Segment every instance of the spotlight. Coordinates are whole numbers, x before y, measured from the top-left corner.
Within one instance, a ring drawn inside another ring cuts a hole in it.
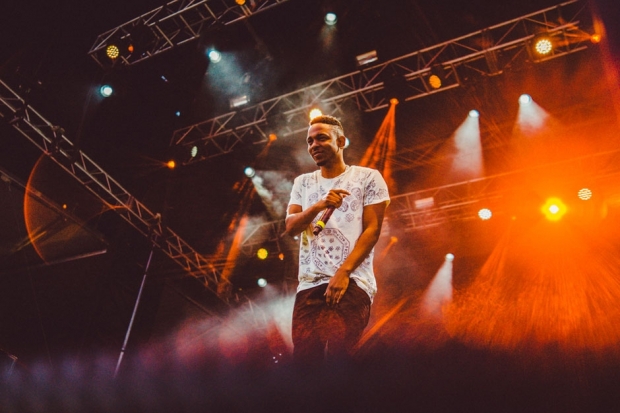
[[[392,105],[396,105],[399,104],[399,100],[395,98],[391,98],[390,100],[390,104]]]
[[[210,60],[212,63],[216,63],[220,62],[222,58],[222,54],[218,51],[214,49],[212,49],[208,51],[208,56]]]
[[[269,142],[272,142],[277,140],[277,135],[273,133],[272,133],[268,135]]]
[[[480,115],[478,111],[474,109],[475,110],[470,110],[468,116],[472,118],[479,118]]]
[[[120,55],[120,50],[118,46],[114,44],[111,44],[106,47],[106,56],[112,60],[113,60],[117,59]]]
[[[113,88],[109,85],[104,85],[100,87],[99,91],[101,95],[101,96],[106,97],[106,98],[111,96],[113,93]]]
[[[251,167],[247,166],[244,170],[245,175],[249,178],[253,178],[256,174],[255,169]]]
[[[331,26],[336,24],[337,20],[337,16],[336,14],[332,12],[328,12],[325,16],[325,20],[324,18],[326,24]]]
[[[356,60],[359,67],[367,65],[374,62],[378,60],[378,58],[376,50],[372,50],[372,51],[356,56]]]
[[[434,206],[434,198],[432,197],[427,197],[429,198],[425,198],[419,199],[414,201],[415,208],[418,209],[423,209],[430,208]]]
[[[280,255],[279,253],[278,258],[282,261],[283,261],[285,257],[284,253],[280,252]]]
[[[198,154],[198,147],[194,145],[192,147],[190,152],[191,158],[195,158]]]
[[[486,208],[485,208],[478,210],[478,215],[481,220],[488,220],[492,217],[492,213],[490,209]]]
[[[169,160],[166,164],[167,167],[172,170],[173,168],[174,170],[176,166],[176,162],[173,160]]]
[[[245,105],[249,102],[249,99],[246,94],[229,100],[231,110],[232,109],[238,108]]]
[[[436,90],[441,88],[443,85],[443,81],[445,78],[445,71],[441,65],[435,65],[431,68],[428,79],[428,83],[431,88]]]
[[[262,260],[266,259],[268,255],[268,251],[264,248],[259,248],[257,252],[257,257]]]
[[[522,94],[519,98],[519,103],[524,105],[532,102],[532,99],[530,95],[526,94]]]
[[[561,199],[552,197],[547,200],[545,204],[541,208],[541,212],[545,215],[548,220],[553,221],[559,221],[567,211],[567,207],[566,206]]]
[[[235,0],[236,4],[240,5],[241,6],[245,4],[246,2],[246,0]]]
[[[590,200],[592,196],[592,192],[590,189],[586,188],[583,188],[578,191],[578,195],[579,199],[584,200],[582,201]]]
[[[453,261],[455,257],[454,254],[450,253],[448,253],[447,255],[446,253],[445,259],[446,261],[451,262]]]
[[[316,107],[309,112],[309,116],[310,120],[312,120],[317,117],[322,116],[322,111]]]
[[[590,39],[592,43],[594,43],[595,44],[600,42],[602,38],[600,34],[593,34]]]
[[[266,287],[268,283],[267,284],[267,280],[263,278],[259,278],[257,281],[258,286],[262,288]]]
[[[550,54],[553,50],[553,43],[550,37],[546,35],[543,35],[538,37],[534,40],[533,49],[536,54],[540,56],[545,56]]]

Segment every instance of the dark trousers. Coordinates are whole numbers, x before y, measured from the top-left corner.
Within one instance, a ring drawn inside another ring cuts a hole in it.
[[[297,293],[294,307],[292,323],[292,338],[294,346],[293,356],[295,361],[301,364],[312,365],[319,365],[326,355],[340,359],[349,357],[354,347],[360,338],[369,320],[371,303],[368,294],[357,285],[352,279],[345,293],[337,305],[328,306],[324,295],[327,288],[327,283]]]

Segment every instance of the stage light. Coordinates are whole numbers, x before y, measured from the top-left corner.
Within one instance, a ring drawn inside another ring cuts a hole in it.
[[[198,147],[193,145],[190,152],[191,158],[195,158],[198,154]]]
[[[474,109],[475,110],[470,110],[468,116],[472,118],[478,118],[480,115],[478,111]]]
[[[246,2],[246,0],[235,0],[236,4],[240,5],[241,6],[245,4]]]
[[[492,217],[492,213],[490,209],[486,208],[485,208],[478,210],[478,215],[481,220],[488,220]]]
[[[120,51],[119,47],[114,44],[111,44],[106,47],[106,56],[112,60],[113,60],[117,59],[120,55]]]
[[[447,255],[446,253],[445,259],[446,261],[451,262],[453,261],[455,257],[454,254],[450,253],[448,253]]]
[[[113,88],[109,85],[104,85],[100,87],[99,91],[101,95],[101,96],[106,97],[106,98],[111,96],[113,93]]]
[[[583,188],[578,191],[578,195],[579,199],[584,200],[582,201],[590,200],[592,196],[592,192],[590,189],[586,188]]]
[[[538,37],[534,40],[533,48],[535,53],[541,56],[545,56],[550,54],[553,50],[553,43],[550,37],[545,35]]]
[[[266,287],[268,283],[267,284],[267,280],[263,278],[259,278],[257,281],[258,286],[262,288]]]
[[[285,253],[280,252],[278,256],[278,257],[281,261],[284,260],[285,255],[283,254]]]
[[[173,160],[171,160],[166,163],[166,165],[167,167],[172,170],[173,169],[176,167],[176,162]]]
[[[416,209],[423,209],[430,208],[434,206],[434,199],[433,197],[429,197],[427,198],[419,199],[414,201],[414,204]]]
[[[567,213],[567,208],[565,204],[558,198],[552,197],[547,200],[545,204],[541,207],[541,211],[549,221],[558,221]]]
[[[322,111],[316,107],[309,112],[309,119],[312,120],[316,118],[317,117],[322,116]]]
[[[434,89],[438,89],[442,86],[442,82],[440,77],[434,74],[432,74],[429,78],[429,85]]]
[[[251,167],[247,166],[244,170],[245,175],[249,178],[253,178],[256,174],[255,169]]]
[[[175,114],[175,116],[180,117],[181,113],[180,111],[176,111]]]
[[[356,60],[359,67],[367,65],[374,62],[378,60],[378,58],[376,50],[372,50],[372,51],[356,56]]]
[[[593,34],[590,39],[592,43],[594,43],[595,44],[600,42],[602,38],[600,34]]]
[[[243,95],[229,100],[231,110],[232,109],[238,108],[245,105],[249,102],[249,99],[247,95]]]
[[[390,100],[390,104],[395,105],[399,104],[399,100],[395,98],[391,98]]]
[[[532,99],[530,95],[526,94],[522,94],[519,98],[519,103],[524,105],[532,102]]]
[[[257,252],[257,257],[262,260],[266,259],[268,255],[268,251],[264,248],[259,248]]]
[[[277,140],[277,135],[273,133],[272,133],[268,135],[268,138],[269,142],[273,142]]]
[[[325,16],[325,20],[324,18],[326,24],[331,26],[336,24],[337,20],[337,16],[336,14],[332,12],[328,12]]]
[[[212,63],[216,63],[220,62],[222,58],[222,54],[218,51],[214,49],[210,49],[208,52],[208,56],[210,60]]]

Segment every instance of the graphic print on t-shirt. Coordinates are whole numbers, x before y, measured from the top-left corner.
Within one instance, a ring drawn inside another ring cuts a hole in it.
[[[332,273],[337,269],[349,254],[350,250],[350,241],[337,229],[329,228],[325,228],[318,237],[313,238],[311,242],[316,244],[315,248],[311,248],[312,261],[319,270],[323,272]]]

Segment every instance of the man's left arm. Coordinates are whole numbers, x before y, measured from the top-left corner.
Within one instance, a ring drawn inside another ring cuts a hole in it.
[[[353,249],[349,255],[330,280],[325,294],[327,302],[329,305],[338,303],[346,291],[350,280],[349,276],[367,257],[378,240],[380,235],[383,220],[388,201],[365,206],[363,210],[363,225],[362,232]]]

